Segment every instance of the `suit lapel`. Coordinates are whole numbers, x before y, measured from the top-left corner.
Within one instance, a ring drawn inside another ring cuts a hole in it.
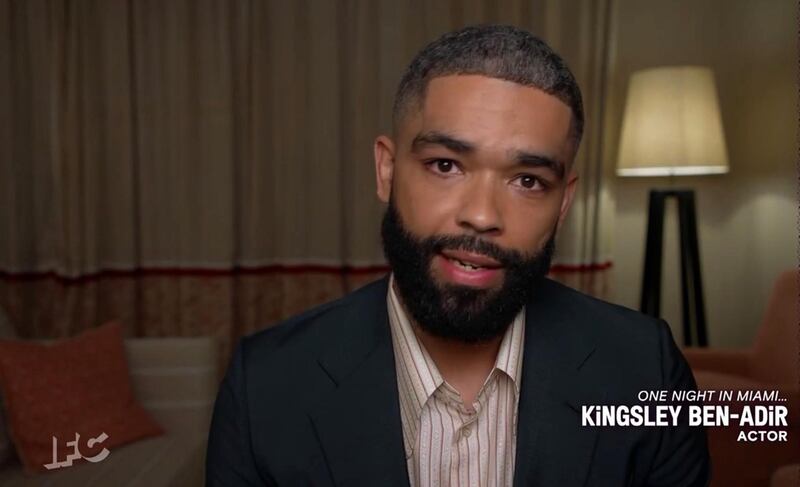
[[[575,322],[592,318],[584,316],[575,316],[569,302],[563,298],[570,292],[546,279],[537,288],[535,297],[526,309],[526,324],[522,382],[518,416],[517,446],[514,487],[537,485],[557,485],[565,487],[581,486],[585,483],[596,439],[597,428],[581,427],[580,406],[600,403],[604,395],[601,384],[588,373],[595,348],[593,337]]]
[[[318,363],[336,386],[309,414],[316,431],[336,486],[362,485],[405,486],[409,485],[402,435],[394,357],[386,305],[388,279],[384,279],[359,293],[346,318],[346,323],[336,327],[337,335],[330,337],[331,342]]]

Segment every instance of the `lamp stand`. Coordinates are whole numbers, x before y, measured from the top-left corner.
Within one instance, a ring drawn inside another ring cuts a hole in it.
[[[651,190],[649,194],[649,203],[646,248],[640,310],[653,317],[659,317],[660,307],[662,256],[665,203],[668,198],[675,197],[678,203],[680,239],[682,312],[684,342],[685,346],[696,345],[704,348],[708,345],[707,337],[696,220],[694,190],[670,190]]]

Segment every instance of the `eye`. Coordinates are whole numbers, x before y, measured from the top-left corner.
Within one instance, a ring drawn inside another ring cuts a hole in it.
[[[454,174],[458,173],[459,169],[456,161],[448,159],[435,159],[428,161],[425,163],[428,168],[435,173],[443,175],[447,175]]]
[[[547,185],[545,181],[536,176],[528,174],[524,174],[519,176],[513,180],[519,186],[526,190],[535,191],[541,191],[547,189]]]
[[[445,173],[449,172],[453,169],[454,165],[453,165],[452,161],[445,160],[441,160],[436,162],[437,169],[442,172]]]

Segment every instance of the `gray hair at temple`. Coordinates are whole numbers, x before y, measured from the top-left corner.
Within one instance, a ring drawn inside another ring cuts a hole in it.
[[[544,42],[527,31],[508,25],[480,25],[471,26],[443,35],[422,49],[411,62],[402,77],[395,96],[392,115],[395,133],[406,115],[413,109],[420,109],[430,80],[441,76],[475,74],[509,81],[536,88],[559,99],[572,109],[570,137],[573,143],[573,155],[577,150],[583,133],[584,117],[581,92],[573,75],[562,58]]]

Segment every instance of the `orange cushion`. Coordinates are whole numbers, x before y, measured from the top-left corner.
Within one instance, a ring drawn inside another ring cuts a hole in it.
[[[78,336],[51,345],[0,339],[0,388],[5,399],[6,417],[10,433],[26,472],[47,471],[44,465],[53,463],[53,437],[57,438],[57,461],[64,461],[75,449],[66,446],[80,434],[78,448],[83,457],[92,457],[107,449],[113,456],[113,447],[144,438],[162,434],[163,430],[135,399],[132,390],[124,348],[121,324],[113,322],[84,332]],[[108,436],[102,443],[93,442],[92,449],[86,444],[90,439],[100,437],[103,432]]]

